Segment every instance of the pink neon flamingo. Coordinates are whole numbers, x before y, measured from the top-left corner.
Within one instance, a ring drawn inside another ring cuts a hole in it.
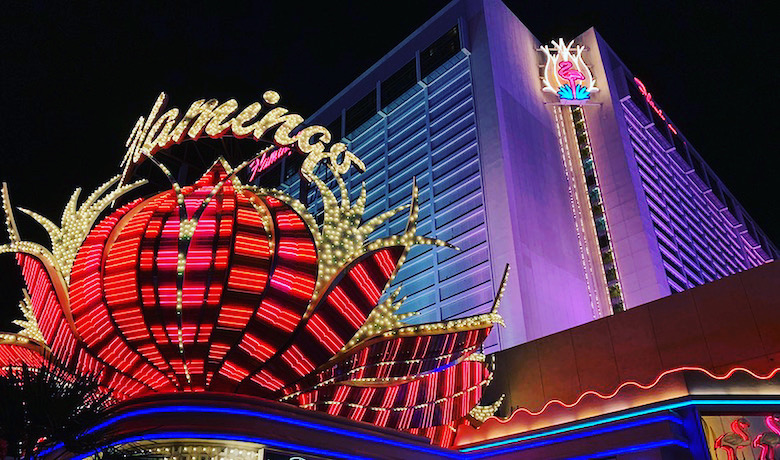
[[[753,446],[761,448],[760,460],[775,460],[775,449],[778,444],[780,444],[780,415],[776,414],[765,417],[765,425],[771,430],[758,435],[753,441]]]
[[[740,418],[732,421],[730,425],[732,431],[724,434],[716,439],[714,445],[715,449],[722,449],[726,451],[727,457],[728,460],[735,460],[736,456],[737,450],[749,446],[750,442],[749,435],[744,431],[750,427],[750,423],[744,418]]]
[[[583,73],[576,69],[571,61],[562,61],[557,64],[559,68],[557,72],[560,77],[568,81],[572,91],[572,94],[576,94],[576,81],[580,80],[584,80],[585,77]]]

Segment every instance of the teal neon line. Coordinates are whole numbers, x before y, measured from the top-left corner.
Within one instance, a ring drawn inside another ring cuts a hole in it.
[[[757,405],[780,404],[780,400],[776,399],[767,400],[739,399],[728,400],[718,399],[711,400],[691,400],[678,402],[641,410],[597,420],[575,424],[560,428],[538,433],[531,434],[480,445],[460,449],[460,452],[468,453],[500,446],[517,443],[539,438],[587,428],[643,415],[695,405]]]

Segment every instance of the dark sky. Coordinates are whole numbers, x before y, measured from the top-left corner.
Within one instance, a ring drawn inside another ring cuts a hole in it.
[[[160,6],[152,2],[5,2],[0,19],[0,180],[8,182],[14,204],[34,209],[57,221],[71,190],[81,185],[88,192],[117,172],[125,141],[136,118],[147,113],[161,90],[168,92],[172,106],[185,107],[196,98],[236,98],[242,105],[256,100],[269,87],[281,92],[283,105],[307,117],[445,5],[447,1],[396,1],[390,2],[191,2]],[[594,25],[631,70],[642,79],[660,105],[774,241],[780,241],[778,194],[777,104],[780,93],[776,39],[778,27],[765,2],[710,1],[524,1],[507,2],[516,15],[544,42],[560,37],[570,39]],[[0,330],[6,329],[7,318],[16,313],[20,277],[11,256],[0,256]],[[40,237],[26,217],[16,214],[24,235]]]

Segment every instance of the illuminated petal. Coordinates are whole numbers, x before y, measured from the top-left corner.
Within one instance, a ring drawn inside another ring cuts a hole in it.
[[[393,275],[405,251],[403,245],[370,252],[355,261],[336,278],[316,306],[313,313],[299,328],[290,347],[281,352],[280,359],[268,363],[263,370],[286,384],[290,384],[309,374],[327,362],[346,345],[364,323],[371,312],[376,306],[383,291]],[[284,385],[275,385],[274,391]]]
[[[0,372],[2,372],[9,366],[14,366],[27,365],[33,367],[38,367],[43,363],[45,350],[42,346],[16,334],[0,333]]]
[[[354,385],[381,385],[401,382],[422,377],[426,373],[437,371],[474,353],[481,345],[496,323],[504,324],[497,311],[508,279],[509,267],[507,266],[490,312],[469,317],[443,322],[407,326],[389,331],[362,342],[344,353],[333,358],[329,367],[286,388],[284,399],[288,399],[304,390],[315,389],[331,383],[347,381]]]
[[[125,215],[143,210],[135,202],[121,208],[104,219],[91,231],[85,240],[74,262],[71,278],[70,294],[72,301],[74,321],[80,337],[89,349],[86,353],[122,373],[134,376],[151,388],[158,389],[170,388],[171,381],[156,367],[151,363],[151,359],[141,354],[137,343],[131,343],[123,332],[128,333],[126,316],[114,315],[111,308],[123,286],[112,279],[106,280],[104,274],[105,253],[109,251],[107,243],[112,231]]]
[[[484,362],[468,360],[411,382],[384,387],[361,387],[341,385],[330,385],[301,395],[299,399],[301,407],[311,409],[370,423],[374,425],[399,429],[422,428],[449,424],[467,415],[479,401],[482,395],[482,388],[490,382],[491,374]]]
[[[61,305],[60,298],[56,293],[57,289],[50,276],[50,271],[46,270],[44,264],[38,259],[32,256],[19,253],[16,257],[30,294],[30,304],[38,324],[39,329],[46,343],[52,350],[55,356],[66,365],[70,362],[77,340]]]
[[[232,343],[219,374],[215,376],[210,389],[217,391],[234,391],[237,381],[257,391],[256,384],[270,391],[278,389],[287,374],[296,375],[302,369],[308,369],[311,365],[305,358],[302,351],[289,340],[301,325],[315,289],[317,266],[317,253],[314,239],[304,219],[288,205],[272,196],[254,197],[258,207],[268,214],[272,223],[271,251],[273,259],[265,288],[257,293],[256,302],[252,305],[251,318],[237,341]],[[258,275],[253,275],[255,287],[265,281]],[[261,217],[256,211],[255,216]]]

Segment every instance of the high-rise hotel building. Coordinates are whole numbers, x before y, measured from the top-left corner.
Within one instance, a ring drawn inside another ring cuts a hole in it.
[[[646,87],[622,62],[594,29],[549,45],[536,38],[500,0],[455,0],[382,58],[306,121],[330,127],[368,167],[365,172],[349,177],[356,194],[365,181],[368,192],[366,219],[409,202],[411,194],[410,181],[416,178],[421,206],[419,233],[445,240],[459,248],[435,247],[415,248],[394,284],[403,286],[407,309],[421,310],[418,321],[444,320],[488,309],[506,264],[513,269],[501,309],[507,324],[486,341],[487,352],[497,351],[637,306],[776,259],[779,252],[713,171],[658,104],[653,100],[653,88]],[[293,167],[279,165],[259,180],[284,185],[294,196],[307,195]],[[401,212],[374,235],[397,234],[407,219]],[[311,191],[311,209],[322,210]],[[566,70],[580,72],[566,81]],[[566,88],[555,84],[570,81]]]

